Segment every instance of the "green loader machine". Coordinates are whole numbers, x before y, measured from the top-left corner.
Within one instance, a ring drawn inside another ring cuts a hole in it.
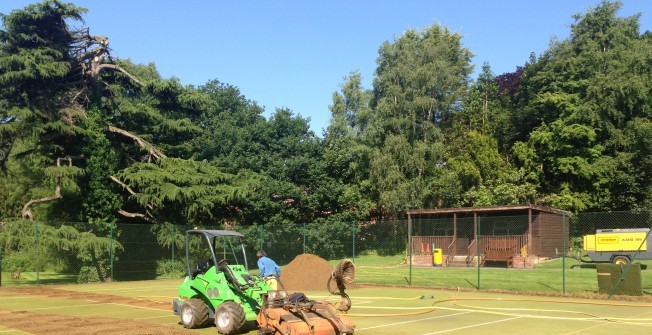
[[[243,329],[248,321],[255,321],[262,296],[271,288],[257,277],[249,275],[242,233],[223,230],[188,230],[186,234],[186,259],[188,275],[179,287],[179,298],[173,301],[175,315],[180,315],[183,326],[187,328],[200,328],[209,326],[213,319],[221,334],[234,334]]]
[[[249,272],[243,234],[234,231],[220,230],[188,230],[186,234],[186,255],[187,275],[178,289],[179,298],[172,301],[175,315],[179,315],[184,328],[201,328],[210,326],[214,323],[219,333],[226,335],[243,333],[251,329],[258,329],[259,335],[353,335],[354,327],[345,316],[338,314],[350,309],[350,300],[344,292],[342,281],[352,279],[354,275],[352,263],[342,263],[342,270],[333,272],[332,278],[325,278],[329,283],[334,278],[337,283],[344,303],[333,305],[327,302],[319,302],[307,299],[303,293],[288,294],[285,290],[275,290],[265,283],[271,278],[262,278]],[[275,278],[281,286],[280,278]]]

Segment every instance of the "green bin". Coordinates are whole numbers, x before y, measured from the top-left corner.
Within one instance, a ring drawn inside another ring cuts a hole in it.
[[[641,267],[639,263],[635,263],[630,265],[620,265],[608,263],[599,263],[596,264],[599,293],[606,294],[642,296]]]

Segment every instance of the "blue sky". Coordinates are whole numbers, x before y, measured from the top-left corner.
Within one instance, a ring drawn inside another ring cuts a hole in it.
[[[215,79],[238,87],[243,95],[266,108],[265,116],[269,117],[278,108],[285,107],[302,116],[311,119],[311,128],[319,136],[328,125],[333,92],[337,91],[345,76],[356,70],[362,74],[365,87],[371,88],[379,47],[385,41],[392,41],[409,29],[420,30],[429,25],[440,24],[461,34],[463,45],[475,54],[473,61],[477,70],[487,61],[495,74],[510,72],[527,61],[531,52],[538,55],[547,49],[551,38],[563,39],[568,37],[573,14],[582,13],[599,4],[600,0],[448,0],[409,0],[399,1],[379,0],[283,1],[115,0],[77,0],[69,2],[88,9],[85,21],[92,34],[109,36],[112,55],[144,64],[154,63],[163,77],[177,77],[184,84],[200,85]],[[629,16],[641,12],[641,32],[652,29],[652,0],[625,0],[619,16]],[[0,12],[5,14],[36,1],[16,0],[0,0]]]

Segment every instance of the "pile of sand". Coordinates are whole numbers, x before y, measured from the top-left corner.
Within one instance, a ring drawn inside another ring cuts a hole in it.
[[[312,254],[301,254],[281,269],[281,281],[286,290],[290,291],[315,290],[322,290],[327,291],[327,283],[333,271],[333,267],[324,259]],[[334,281],[331,286],[336,289]]]

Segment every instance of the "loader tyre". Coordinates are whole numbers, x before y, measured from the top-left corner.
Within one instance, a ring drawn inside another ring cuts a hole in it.
[[[219,333],[226,335],[232,335],[241,331],[245,327],[246,317],[243,308],[238,304],[232,301],[228,301],[220,304],[215,313],[215,323]]]
[[[184,327],[190,329],[206,327],[208,324],[209,317],[209,313],[208,306],[200,299],[196,298],[192,298],[183,303],[181,310],[181,321]]]

